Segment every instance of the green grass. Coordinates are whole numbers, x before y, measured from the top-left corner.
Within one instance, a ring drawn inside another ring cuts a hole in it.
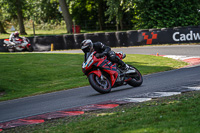
[[[5,91],[5,95],[2,97],[0,97],[0,100],[5,100],[10,99],[32,95],[48,92],[66,89],[76,87],[87,85],[87,84],[81,70],[81,67],[83,56],[79,54],[37,54],[21,53],[19,54],[0,54],[0,74],[1,72],[0,81],[0,90]]]
[[[0,53],[0,94],[5,94],[2,96],[0,96],[0,101],[18,98],[33,95],[50,92],[61,90],[69,89],[77,87],[89,85],[88,81],[82,72],[81,67],[83,60],[83,54],[55,54],[33,53]],[[133,55],[129,54],[125,60],[125,62],[134,66],[140,70],[143,75],[163,71],[165,71],[178,68],[186,65],[186,63],[177,61],[167,58],[160,57],[148,55]]]

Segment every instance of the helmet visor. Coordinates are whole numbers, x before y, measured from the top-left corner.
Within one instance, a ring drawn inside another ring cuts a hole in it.
[[[90,52],[90,47],[88,46],[84,47],[86,46],[81,47],[81,48],[84,53]]]

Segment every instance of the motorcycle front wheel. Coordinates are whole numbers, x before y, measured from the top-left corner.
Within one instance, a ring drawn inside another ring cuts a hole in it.
[[[10,52],[15,52],[15,48],[9,48],[8,46],[7,50]]]
[[[139,73],[139,69],[138,71],[135,67],[129,65],[130,69],[135,69],[136,73],[132,75],[131,76],[132,79],[129,81],[127,81],[128,84],[134,87],[136,87],[140,86],[143,82],[143,78],[140,72]]]
[[[111,90],[111,83],[110,81],[106,76],[102,75],[102,78],[97,76],[96,74],[92,73],[88,76],[88,79],[91,85],[94,89],[100,93],[105,94],[105,93],[109,93]]]

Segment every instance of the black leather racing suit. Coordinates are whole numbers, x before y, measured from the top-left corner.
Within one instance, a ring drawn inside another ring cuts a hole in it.
[[[100,54],[100,56],[106,55],[108,57],[108,61],[109,60],[113,63],[117,63],[119,65],[123,68],[127,65],[117,56],[116,55],[114,51],[112,51],[110,47],[103,44],[104,43],[99,42],[95,42],[94,44],[93,42],[93,47],[94,51],[95,51]]]

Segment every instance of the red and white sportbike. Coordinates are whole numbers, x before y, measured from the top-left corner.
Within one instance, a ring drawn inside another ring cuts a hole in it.
[[[90,53],[85,53],[85,60],[82,65],[82,70],[85,75],[87,75],[90,85],[97,91],[102,94],[111,92],[111,88],[113,88],[119,86],[128,84],[132,86],[137,87],[141,85],[143,81],[143,78],[140,72],[134,67],[130,65],[127,66],[129,66],[129,70],[125,71],[121,70],[115,62],[114,65],[111,61],[107,60],[107,57],[105,56],[101,58],[98,58],[95,56],[96,52],[97,51]],[[115,53],[121,60],[125,58],[127,56],[121,52],[116,52],[118,53]]]
[[[7,47],[7,48],[9,52],[22,51],[29,50],[27,51],[32,52],[33,50],[33,48],[31,44],[30,43],[29,39],[24,37],[22,39],[20,38],[14,38],[16,39],[12,42],[9,41],[9,39],[4,39],[4,43],[3,46]]]

